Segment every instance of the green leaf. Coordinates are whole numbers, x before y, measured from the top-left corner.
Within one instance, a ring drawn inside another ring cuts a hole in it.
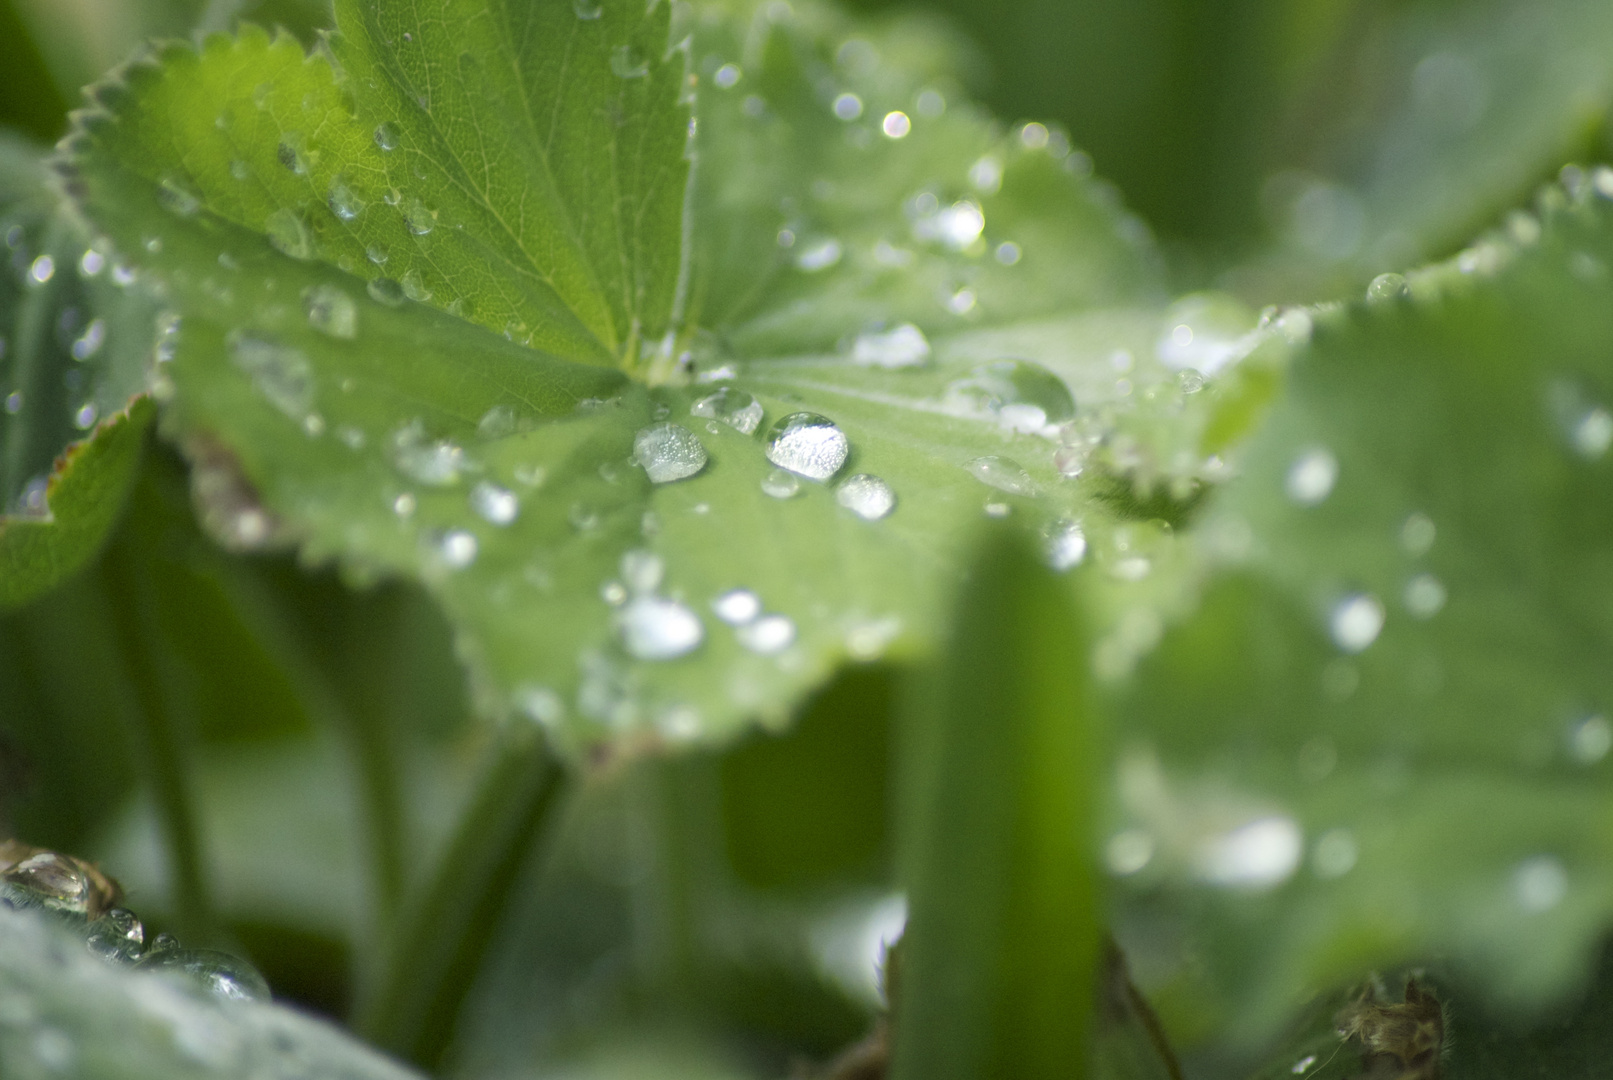
[[[1096,816],[1099,742],[1084,666],[1068,661],[1085,650],[1071,604],[1018,537],[999,531],[989,537],[958,605],[951,641],[925,714],[912,716],[905,732],[912,784],[905,796],[905,866],[911,914],[901,950],[892,1076],[896,1077],[1078,1077],[1088,1074],[1089,1027],[1099,977],[1100,921],[1096,862],[1090,850]]]
[[[775,722],[842,663],[927,647],[939,597],[959,573],[966,531],[982,513],[1016,515],[1060,543],[1065,566],[1094,546],[1126,596],[1174,597],[1170,539],[1148,518],[1182,519],[1203,477],[1205,432],[1243,377],[1191,398],[1171,368],[1217,364],[1250,346],[1246,317],[1204,299],[1164,312],[1148,237],[1061,139],[1034,126],[1004,135],[966,105],[939,97],[936,52],[901,28],[866,44],[893,59],[875,64],[829,51],[847,26],[815,8],[795,22],[760,15],[750,31],[714,10],[693,18],[700,164],[690,213],[687,317],[674,318],[686,119],[678,54],[664,52],[665,15],[625,2],[512,29],[497,6],[424,27],[343,6],[329,57],[256,32],[166,50],[103,87],[68,145],[67,186],[179,318],[158,385],[169,431],[205,468],[197,493],[218,534],[236,546],[294,541],[308,560],[339,558],[355,578],[398,572],[424,579],[455,623],[487,713],[525,712],[575,746],[615,735],[625,744],[724,738],[758,715]],[[774,422],[801,410],[831,417],[850,445],[837,488],[777,472],[763,441]],[[677,483],[648,455],[652,438],[674,439],[701,470]],[[710,396],[722,387],[762,410],[719,419]],[[842,94],[861,101],[860,120],[835,118]],[[895,493],[895,511],[880,520],[882,483]]]
[[[9,1077],[57,1073],[133,1080],[254,1075],[340,1076],[366,1080],[404,1080],[418,1075],[388,1060],[325,1023],[273,1004],[220,1000],[160,974],[130,970],[96,958],[67,931],[32,914],[0,907],[0,985],[9,1008],[0,1028],[0,1067]]]
[[[134,476],[153,411],[148,402],[137,400],[155,337],[151,302],[124,289],[122,273],[59,211],[36,148],[0,134],[0,224],[11,266],[0,282],[0,370],[4,370],[4,411],[0,415],[0,498],[6,511],[0,518],[0,608],[12,608],[44,592],[82,565],[97,549],[116,520]]]
[[[1226,489],[1202,526],[1202,550],[1221,563],[1198,614],[1170,634],[1127,687],[1121,703],[1129,743],[1118,767],[1123,820],[1109,853],[1139,911],[1174,912],[1203,934],[1204,991],[1235,1016],[1239,1034],[1270,1028],[1301,995],[1391,965],[1441,956],[1506,1009],[1541,1009],[1585,979],[1592,946],[1613,922],[1606,867],[1613,851],[1608,780],[1612,569],[1608,560],[1613,379],[1605,344],[1613,333],[1610,173],[1577,188],[1548,190],[1522,244],[1489,237],[1447,264],[1413,275],[1407,296],[1381,282],[1376,300],[1327,315],[1290,373],[1287,392],[1241,460],[1241,478]]]

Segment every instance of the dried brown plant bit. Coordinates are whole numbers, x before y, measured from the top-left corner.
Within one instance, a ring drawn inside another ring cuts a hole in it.
[[[121,899],[121,887],[112,879],[84,860],[22,843],[14,839],[0,840],[0,882],[20,890],[41,906],[94,920],[100,917]]]
[[[1407,982],[1404,1003],[1385,1003],[1380,1000],[1376,988],[1369,984],[1358,999],[1341,1011],[1336,1019],[1336,1027],[1341,1038],[1354,1043],[1362,1054],[1363,1076],[1372,1080],[1439,1080],[1445,1033],[1444,1009],[1437,997],[1412,978]]]

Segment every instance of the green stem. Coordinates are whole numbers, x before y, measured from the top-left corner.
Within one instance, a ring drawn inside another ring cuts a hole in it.
[[[565,786],[565,773],[534,730],[509,735],[497,749],[432,876],[400,922],[376,993],[359,1006],[356,1028],[372,1042],[429,1070],[438,1065],[450,1044],[459,1010],[476,976],[523,863],[544,833]]]
[[[188,763],[190,750],[174,711],[176,693],[161,650],[163,638],[155,617],[156,597],[147,569],[131,549],[128,531],[106,551],[102,570],[110,603],[109,618],[120,647],[130,694],[131,733],[136,765],[154,802],[169,860],[175,918],[180,934],[199,943],[217,941],[219,932],[207,882]]]
[[[401,902],[405,880],[403,804],[393,746],[383,716],[348,703],[311,646],[312,640],[282,595],[251,568],[220,558],[213,560],[212,574],[255,637],[269,650],[294,687],[309,716],[339,734],[347,744],[362,798],[375,920],[370,932],[378,946],[393,929]],[[361,949],[363,955],[373,956],[377,949]]]

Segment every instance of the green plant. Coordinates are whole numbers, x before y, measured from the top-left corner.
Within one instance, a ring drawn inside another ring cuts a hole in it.
[[[981,59],[934,13],[853,15],[818,3],[448,0],[429,12],[384,0],[337,0],[332,11],[205,11],[119,6],[129,38],[202,27],[194,42],[151,45],[95,83],[56,150],[0,142],[0,222],[13,269],[0,288],[7,371],[0,563],[3,808],[20,839],[100,859],[155,928],[256,961],[279,995],[340,1018],[379,1049],[443,1074],[778,1075],[798,1059],[907,1076],[1064,1076],[1214,1076],[1512,1076],[1525,1062],[1590,1076],[1600,1059],[1609,899],[1608,451],[1613,448],[1613,170],[1562,163],[1604,154],[1613,21],[1595,2],[1161,4],[1144,28],[1129,4],[958,9],[996,51],[998,104],[1063,87],[1070,125],[1108,148],[1166,231],[1158,242],[1057,125],[993,121],[962,84]],[[0,1063],[117,1076],[398,1070],[358,1045],[269,1004],[218,1005],[82,959],[47,919],[0,911]],[[1152,98],[1013,58],[1103,20]],[[105,67],[89,36],[15,33],[21,91]],[[1371,1033],[1409,1013],[1452,1033],[1444,1059]],[[913,911],[881,1008],[870,960],[905,908]],[[11,903],[71,909],[50,880],[17,861]],[[250,990],[226,959],[166,962]],[[1238,28],[1208,60],[1179,43],[1214,26]],[[1188,186],[1163,181],[1177,151],[1207,171]],[[11,114],[49,129],[49,89]],[[1452,1011],[1400,988],[1412,969]],[[1504,211],[1503,225],[1458,251],[1454,241]]]

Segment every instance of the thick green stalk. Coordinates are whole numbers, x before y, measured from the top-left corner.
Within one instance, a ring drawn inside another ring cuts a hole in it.
[[[373,1043],[429,1069],[439,1063],[450,1044],[460,1008],[476,976],[521,869],[536,844],[554,831],[548,827],[565,785],[565,772],[534,730],[508,733],[496,751],[436,868],[398,924],[379,985],[358,1010],[356,1028]]]
[[[902,868],[911,907],[895,1004],[894,1080],[1076,1080],[1087,1075],[1101,939],[1097,877],[1093,853],[1099,742],[1088,693],[1088,651],[1068,597],[1068,585],[1041,566],[1018,533],[992,533],[958,604],[950,648],[924,695],[926,707],[906,717]]]

